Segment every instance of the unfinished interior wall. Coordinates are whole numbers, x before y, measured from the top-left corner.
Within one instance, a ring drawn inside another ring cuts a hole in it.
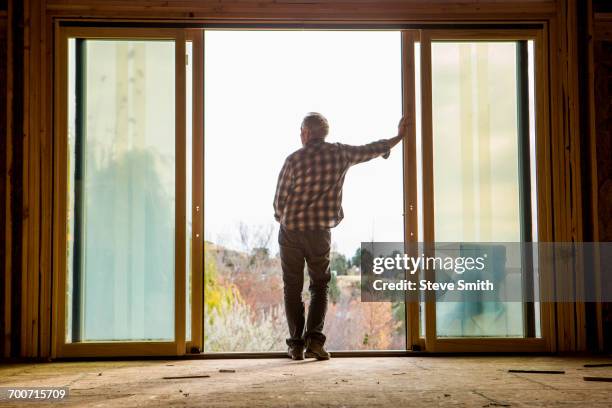
[[[595,41],[595,95],[596,117],[596,136],[597,144],[598,178],[597,182],[599,203],[598,207],[599,223],[599,237],[601,241],[612,241],[612,85],[612,40]],[[612,349],[612,303],[603,303],[603,321],[604,333],[609,334],[604,338],[606,350]]]
[[[595,94],[598,176],[598,187],[599,203],[598,210],[600,226],[599,235],[600,241],[612,241],[612,39],[602,39],[595,41]]]
[[[6,168],[6,155],[7,149],[6,136],[7,132],[6,125],[7,111],[6,107],[7,93],[6,83],[7,75],[7,6],[6,1],[0,1],[0,175],[0,225],[4,227],[6,220],[6,208],[7,204],[6,195],[6,179],[7,175]],[[0,301],[0,344],[4,345],[6,333],[5,318],[6,307],[5,302],[5,280],[3,274],[0,273],[0,294],[2,294],[2,301]],[[4,244],[0,244],[0,264],[4,271],[6,249]],[[0,357],[3,353],[5,348],[0,346]],[[4,228],[2,228],[0,234],[4,234]]]
[[[602,1],[595,1],[594,6],[594,37],[593,46],[594,118],[597,161],[597,176],[596,182],[598,200],[597,211],[599,221],[598,226],[599,241],[612,242],[612,6]],[[604,346],[606,350],[612,350],[612,303],[602,303],[602,314],[604,339]]]

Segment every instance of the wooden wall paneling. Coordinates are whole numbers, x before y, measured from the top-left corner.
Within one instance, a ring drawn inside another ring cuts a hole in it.
[[[49,30],[45,20],[44,1],[24,1],[23,6],[23,88],[23,117],[23,143],[22,178],[23,192],[22,201],[23,215],[21,229],[21,347],[20,356],[33,358],[48,355],[49,347],[49,330],[47,326],[50,320],[50,263],[51,205],[50,201],[51,191],[51,152],[47,130],[51,112],[45,109],[47,105],[47,91],[51,85],[48,79],[46,35]]]
[[[587,157],[597,157],[596,134],[595,80],[594,57],[595,27],[593,8],[593,0],[587,0],[586,13],[586,22],[587,26],[585,32],[587,43],[586,59],[587,65],[586,89],[586,93],[588,108],[588,114],[587,123],[588,135],[584,135],[589,139]],[[590,185],[586,187],[591,196],[590,205],[590,214],[592,218],[592,225],[591,238],[594,242],[599,240],[599,219],[597,209],[598,198],[597,179],[597,160],[591,160],[588,165],[590,174],[589,173]]]
[[[582,195],[581,158],[581,138],[579,112],[579,76],[578,65],[579,61],[578,46],[578,0],[565,0],[566,14],[564,21],[566,29],[561,31],[566,34],[566,42],[565,67],[566,71],[565,112],[567,124],[567,135],[569,147],[568,156],[570,183],[570,212],[571,220],[570,241],[575,242],[584,242]],[[584,302],[580,301],[574,303],[576,350],[584,351],[587,347],[586,338],[586,325],[585,306]],[[585,291],[585,278],[583,274],[581,252],[578,252],[578,256],[575,262],[573,272],[575,283],[572,293],[576,299],[582,299]]]
[[[550,125],[550,102],[549,57],[551,48],[549,40],[549,23],[544,25],[543,33],[538,34],[537,42],[541,44],[536,50],[535,82],[543,87],[541,94],[547,96],[543,98],[535,96],[536,126],[536,170],[538,237],[538,242],[548,242],[553,241],[552,200],[552,181],[549,175],[552,170],[551,162]],[[542,335],[547,341],[547,350],[552,352],[556,350],[557,344],[556,339],[555,304],[551,302],[542,302],[541,307],[542,316],[548,316],[548,323],[541,326]],[[554,289],[554,277],[549,271],[543,270],[541,279],[543,298],[550,298],[550,294]]]
[[[577,65],[576,0],[560,0],[558,14],[551,22],[551,33],[550,38],[552,51],[550,76],[551,80],[551,128],[553,191],[553,203],[552,207],[554,227],[553,232],[553,240],[557,242],[582,242],[582,211],[580,157],[580,137],[578,115],[578,76]],[[556,306],[558,351],[584,350],[586,346],[584,303],[579,303],[557,302]],[[578,273],[577,265],[567,265],[560,262],[555,265],[555,290],[559,296],[572,296],[584,290],[583,276]]]
[[[598,201],[597,205],[598,223],[598,238],[603,241],[612,241],[612,191],[611,187],[612,173],[612,140],[608,126],[611,111],[609,103],[610,95],[608,88],[610,81],[610,47],[612,40],[612,14],[600,14],[595,14],[594,29],[594,69],[594,86],[595,120],[597,151],[597,187]]]
[[[68,174],[67,163],[63,158],[68,157],[68,138],[53,137],[54,150],[53,173],[53,237],[52,248],[53,252],[52,293],[53,306],[51,316],[52,322],[51,345],[51,357],[54,358],[60,355],[61,349],[66,337],[66,307],[65,303],[66,289],[66,269],[65,269],[67,253],[66,249],[67,233],[65,226],[67,210],[67,180]],[[60,35],[59,24],[53,25],[54,33],[54,83],[59,84],[68,84],[68,71],[66,67],[68,63],[67,37]],[[66,110],[55,108],[53,112],[53,135],[68,134],[67,117]],[[68,86],[57,86],[53,95],[53,103],[57,108],[68,101]]]
[[[599,231],[597,175],[597,160],[591,160],[597,157],[596,134],[594,81],[594,27],[593,0],[587,0],[578,11],[578,22],[579,32],[578,36],[580,69],[579,75],[580,87],[580,128],[582,136],[581,151],[582,179],[584,186],[583,194],[584,204],[584,220],[583,241],[599,242]],[[591,284],[596,285],[596,298],[599,302],[585,304],[587,343],[587,349],[603,351],[604,347],[603,337],[601,293],[601,275],[600,256],[598,250],[595,255],[591,280]]]
[[[30,135],[29,127],[31,118],[29,102],[31,98],[30,92],[31,88],[30,75],[29,69],[31,65],[29,52],[30,48],[31,25],[25,23],[30,18],[31,6],[31,2],[23,1],[23,105],[15,108],[23,110],[23,134],[22,138],[23,148],[22,173],[22,209],[21,242],[22,248],[21,269],[21,329],[20,354],[23,358],[29,356],[31,340],[30,335],[31,331],[30,322],[30,303],[27,295],[33,296],[33,288],[28,285],[31,283],[28,266],[29,250],[28,239],[29,235],[29,209],[28,207],[30,199],[28,177],[31,164],[32,155],[30,151],[29,141]]]
[[[596,164],[596,171],[593,182],[597,199],[595,206],[598,228],[598,239],[605,242],[612,241],[612,138],[609,126],[611,115],[611,94],[609,85],[612,81],[612,59],[610,50],[612,49],[612,13],[594,13],[593,30],[594,37],[593,50],[593,88],[594,120],[596,155],[593,160]],[[599,305],[601,318],[602,348],[607,351],[612,350],[612,302],[605,302]]]
[[[333,0],[303,1],[271,0],[250,1],[246,0],[228,1],[202,0],[138,0],[134,1],[110,0],[47,0],[47,10],[55,16],[70,17],[134,18],[195,19],[268,19],[272,20],[287,19],[297,21],[322,20],[365,21],[410,21],[501,20],[535,20],[550,17],[556,13],[556,0],[512,0],[504,2],[471,0],[467,1],[449,0],[435,0],[425,2],[421,0]]]
[[[4,245],[6,257],[4,261],[5,297],[5,338],[3,354],[6,358],[12,356],[16,347],[17,327],[18,320],[16,316],[18,308],[15,306],[19,297],[15,295],[18,284],[14,272],[18,267],[19,261],[16,257],[16,248],[19,239],[13,235],[14,228],[19,225],[19,220],[14,220],[16,204],[21,201],[19,191],[16,187],[15,182],[20,174],[20,166],[15,166],[15,156],[19,161],[21,154],[20,143],[16,144],[14,128],[15,124],[15,91],[16,85],[15,80],[15,31],[19,24],[15,21],[17,14],[14,0],[8,0],[7,5],[7,60],[6,83],[6,164],[6,186],[7,202],[5,217]]]
[[[587,23],[586,34],[588,42],[587,57],[587,87],[588,121],[589,157],[596,157],[597,150],[596,141],[596,130],[595,83],[594,52],[595,32],[592,0],[588,0],[586,15]],[[595,242],[599,240],[599,228],[597,208],[598,197],[597,180],[597,160],[591,160],[589,168],[590,170],[590,180],[592,184],[588,186],[591,197],[591,213],[593,223],[592,228],[592,238]]]
[[[6,10],[0,10],[0,135],[7,135],[7,70],[8,66],[7,61],[7,36],[8,16]],[[7,357],[5,348],[8,340],[7,331],[7,315],[6,310],[9,306],[10,298],[10,292],[7,292],[6,258],[10,256],[10,252],[7,251],[6,244],[0,245],[0,264],[2,269],[2,273],[0,277],[0,292],[2,295],[2,301],[0,301],[0,358]],[[7,208],[10,208],[10,202],[7,195],[8,189],[8,169],[7,164],[8,150],[7,146],[9,138],[5,136],[0,138],[0,225],[6,226],[7,212]],[[3,227],[2,233],[6,238],[6,231]]]
[[[593,20],[593,34],[596,41],[608,41],[612,40],[612,13],[598,13],[594,11]]]
[[[570,45],[568,39],[569,33],[565,32],[568,28],[567,21],[571,14],[568,8],[567,0],[561,0],[559,4],[559,27],[558,34],[559,48],[558,59],[560,71],[560,80],[559,84],[561,88],[559,94],[561,111],[557,117],[561,120],[560,128],[563,142],[559,144],[559,170],[563,171],[563,183],[560,187],[558,199],[565,203],[564,211],[558,215],[564,219],[564,226],[559,232],[558,241],[572,242],[573,218],[571,203],[572,192],[571,145],[570,133],[571,129],[571,117],[568,115],[571,101],[568,86],[569,77],[568,66],[569,49]],[[566,302],[561,302],[557,304],[562,310],[562,317],[564,315],[567,343],[562,351],[574,350],[577,346],[577,340],[576,331],[578,323],[574,305]],[[569,294],[575,287],[577,281],[575,272],[571,265],[564,265],[563,274],[557,282],[560,294]]]
[[[27,180],[24,176],[24,186],[28,192],[28,199],[24,206],[26,210],[26,218],[24,236],[28,244],[24,247],[23,256],[25,257],[24,268],[27,277],[26,282],[27,292],[22,295],[27,305],[26,321],[23,327],[27,347],[22,353],[22,357],[39,357],[39,346],[40,277],[41,243],[40,239],[42,227],[41,222],[41,141],[41,130],[42,117],[41,112],[42,96],[41,92],[42,86],[40,73],[42,62],[40,58],[41,42],[41,17],[43,6],[41,1],[25,2],[25,28],[28,34],[24,36],[28,42],[24,49],[27,58],[25,66],[29,91],[24,99],[29,113],[24,119],[24,135],[28,148],[28,160],[23,163],[28,166]]]
[[[595,34],[594,21],[593,0],[588,0],[586,8],[586,22],[587,26],[585,32],[587,44],[586,56],[587,64],[586,82],[582,85],[586,87],[587,109],[588,115],[586,124],[588,143],[588,152],[583,152],[583,157],[597,158],[597,145],[595,91],[595,65],[594,50]],[[584,167],[588,169],[589,186],[585,186],[588,190],[587,194],[590,195],[589,208],[591,227],[591,239],[594,243],[599,241],[598,186],[598,181],[597,160],[589,160]],[[604,350],[603,312],[601,302],[598,302],[593,305],[595,312],[596,348],[600,351]],[[600,256],[597,254],[594,277],[597,287],[597,299],[601,300],[601,285],[602,281],[600,263]]]
[[[578,0],[565,0],[560,3],[560,11],[563,16],[564,27],[560,30],[560,34],[564,36],[563,61],[564,78],[563,83],[564,89],[563,96],[564,118],[566,145],[566,157],[564,161],[568,179],[567,183],[569,208],[568,215],[569,220],[567,241],[574,242],[584,242],[583,226],[582,189],[581,164],[581,141],[579,112],[578,30]],[[586,350],[586,319],[584,302],[576,302],[572,305],[575,320],[574,327],[575,344],[573,350]],[[574,278],[574,286],[569,289],[576,298],[580,299],[584,293],[585,288],[581,265],[583,261],[577,258],[571,272]]]
[[[33,295],[32,281],[29,275],[28,262],[30,246],[28,242],[30,221],[29,216],[29,204],[31,197],[29,189],[29,176],[32,156],[30,142],[30,128],[31,118],[30,105],[32,85],[30,81],[30,50],[31,25],[25,23],[30,18],[31,8],[30,2],[23,2],[23,96],[22,105],[16,106],[16,109],[23,109],[22,138],[23,159],[22,164],[22,178],[21,182],[22,188],[21,229],[21,274],[21,306],[20,325],[21,331],[20,336],[20,357],[30,357],[31,341],[31,303],[28,298]]]
[[[40,74],[41,78],[41,131],[39,132],[41,143],[41,221],[42,225],[40,237],[41,241],[40,262],[40,276],[41,282],[40,287],[39,328],[39,357],[50,357],[51,348],[52,274],[52,264],[53,188],[53,140],[52,136],[53,122],[53,110],[51,105],[53,89],[53,64],[52,60],[53,44],[53,23],[42,11],[40,25],[43,30],[44,41],[41,41],[41,48],[40,52],[41,64]]]
[[[551,129],[550,136],[551,152],[552,200],[550,210],[552,214],[553,228],[552,241],[563,241],[567,235],[566,230],[567,208],[567,197],[565,188],[567,180],[563,159],[565,155],[565,145],[563,121],[563,106],[562,93],[563,89],[559,89],[562,78],[562,74],[559,69],[561,62],[561,45],[559,39],[559,25],[558,18],[553,18],[550,23],[550,43],[551,51],[550,58],[549,71],[551,86],[550,106],[551,118]],[[567,351],[572,349],[574,344],[573,315],[568,304],[564,303],[555,303],[557,344],[557,351]],[[554,265],[555,271],[554,289],[556,293],[562,293],[567,290],[567,280],[570,272],[564,263],[558,263]]]

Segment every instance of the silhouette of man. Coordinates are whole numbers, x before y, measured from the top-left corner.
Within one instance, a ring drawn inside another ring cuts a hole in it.
[[[398,125],[398,136],[359,146],[325,142],[330,127],[327,120],[321,113],[310,112],[302,121],[300,134],[302,147],[287,157],[280,172],[274,200],[275,219],[281,224],[278,238],[284,286],[284,301],[290,336],[287,340],[288,354],[293,360],[302,360],[306,357],[325,361],[331,357],[324,347],[326,338],[323,329],[328,300],[328,284],[330,280],[330,265],[331,229],[339,224],[344,216],[342,206],[342,189],[346,173],[351,166],[381,156],[386,159],[394,146],[408,135],[408,120],[403,117]],[[307,319],[304,315],[304,305],[301,295],[303,284],[305,262],[308,267],[310,282],[309,289],[311,296]]]

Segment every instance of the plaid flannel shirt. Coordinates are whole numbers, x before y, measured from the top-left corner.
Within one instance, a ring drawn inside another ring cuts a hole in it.
[[[342,205],[342,189],[346,173],[352,165],[368,161],[379,156],[386,158],[390,155],[389,140],[383,139],[366,145],[354,146],[337,143],[328,143],[323,140],[312,140],[307,145],[288,156],[279,174],[274,202],[275,218],[284,227],[291,230],[312,230],[332,228],[339,224],[344,216]]]

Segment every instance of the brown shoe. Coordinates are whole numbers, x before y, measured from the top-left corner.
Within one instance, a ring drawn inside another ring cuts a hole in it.
[[[306,358],[315,358],[318,360],[330,360],[330,353],[326,351],[322,343],[318,342],[310,342],[306,350],[305,355]]]
[[[293,360],[304,360],[304,346],[302,345],[292,345],[288,347],[288,356]]]

